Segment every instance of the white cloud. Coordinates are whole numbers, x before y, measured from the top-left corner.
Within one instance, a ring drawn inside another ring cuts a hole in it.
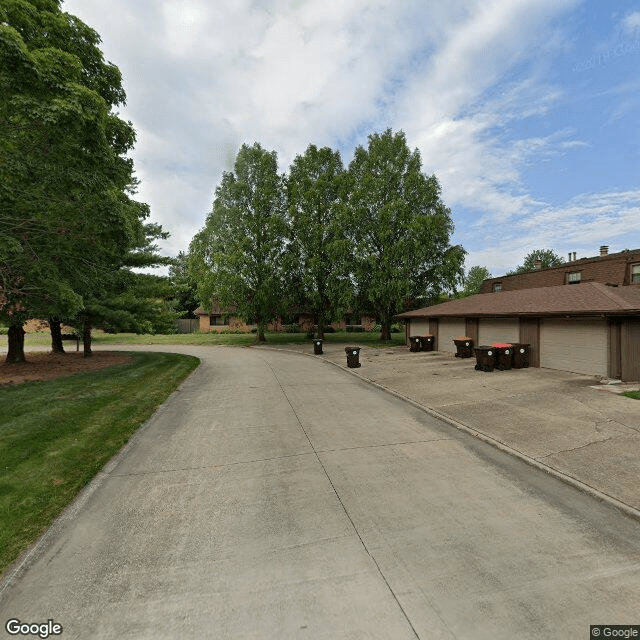
[[[170,254],[186,248],[191,235],[201,226],[222,171],[230,169],[240,144],[257,142],[278,152],[282,171],[310,143],[342,147],[347,154],[370,133],[388,127],[405,130],[410,146],[421,149],[425,170],[439,176],[445,202],[455,211],[458,205],[478,213],[473,230],[491,246],[491,229],[500,224],[540,219],[540,230],[529,226],[530,240],[544,246],[555,210],[568,216],[580,202],[553,209],[522,180],[528,164],[591,144],[576,131],[552,122],[553,111],[567,100],[566,89],[546,65],[547,57],[571,47],[559,21],[580,0],[452,0],[426,3],[422,0],[362,0],[322,3],[312,0],[218,0],[148,0],[101,2],[97,0],[65,0],[64,9],[82,17],[103,36],[105,55],[122,69],[129,102],[122,115],[132,120],[140,135],[134,158],[142,183],[139,198],[150,203],[154,217],[174,234],[165,246]],[[489,249],[480,255],[512,256],[511,268],[524,256],[527,242],[511,235],[508,250]],[[528,119],[549,118],[549,127],[517,135],[512,130]],[[638,11],[623,19],[627,29],[637,28]],[[628,203],[618,201],[622,218],[628,221]]]
[[[637,239],[640,235],[640,190],[629,190],[602,193],[582,194],[557,207],[538,203],[517,221],[499,229],[499,233],[487,234],[483,249],[471,252],[466,261],[467,265],[490,265],[493,276],[502,275],[522,262],[523,258],[534,249],[552,249],[563,258],[570,252],[575,251],[579,257],[589,257],[598,255],[599,247],[604,244],[610,246],[610,252],[639,248]]]
[[[447,202],[489,212],[500,221],[522,214],[532,198],[523,192],[520,177],[521,166],[537,151],[551,152],[552,143],[563,136],[559,133],[551,134],[543,140],[502,140],[500,131],[511,121],[544,114],[563,96],[560,89],[540,82],[534,72],[519,81],[505,87],[502,93],[492,98],[484,97],[508,72],[524,59],[531,56],[551,18],[572,6],[575,2],[543,2],[528,0],[476,3],[466,20],[455,26],[422,75],[413,78],[405,96],[402,114],[411,140],[417,140],[430,171],[435,171],[440,179]],[[555,35],[542,47],[559,46]],[[565,150],[570,141],[562,140]]]
[[[625,31],[630,34],[635,35],[640,34],[640,11],[636,11],[629,14],[624,18],[622,23]]]

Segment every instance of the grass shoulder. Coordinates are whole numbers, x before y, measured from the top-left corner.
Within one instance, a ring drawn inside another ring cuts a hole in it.
[[[256,335],[252,333],[228,334],[212,332],[206,333],[156,335],[118,334],[106,334],[97,330],[94,334],[94,343],[99,344],[137,344],[141,345],[162,344],[201,345],[224,345],[247,346],[256,344]],[[380,343],[378,332],[341,332],[326,333],[324,339],[327,344],[343,344],[366,345],[372,347],[399,346],[405,343],[404,333],[392,333],[390,342]],[[292,344],[311,344],[311,340],[306,333],[267,332],[265,344],[281,345]]]
[[[256,335],[252,333],[229,334],[212,332],[201,333],[156,335],[127,333],[108,334],[100,330],[93,330],[93,342],[97,345],[129,344],[134,345],[190,345],[203,346],[216,345],[247,346],[256,344]],[[380,342],[380,334],[376,332],[352,332],[338,331],[334,333],[326,333],[324,339],[327,344],[364,345],[371,347],[400,346],[405,344],[404,332],[391,334],[391,342]],[[280,345],[291,344],[312,344],[306,333],[266,332],[266,344]],[[32,332],[25,335],[25,348],[34,347],[50,346],[51,338],[49,332]],[[0,347],[6,347],[6,336],[0,336]],[[65,349],[69,350],[69,345],[65,344]]]
[[[179,354],[157,353],[132,353],[131,363],[43,382],[32,382],[0,388],[0,471],[0,574],[17,559],[20,553],[35,541],[74,498],[124,445],[136,431],[199,364],[199,358]]]
[[[640,391],[629,391],[622,394],[623,395],[630,398],[640,400]]]

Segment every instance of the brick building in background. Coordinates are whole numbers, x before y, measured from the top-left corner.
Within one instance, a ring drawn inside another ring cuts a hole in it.
[[[486,279],[479,294],[400,314],[397,318],[406,322],[406,336],[431,334],[435,336],[437,348],[442,351],[455,351],[452,338],[462,335],[470,336],[476,345],[497,342],[519,342],[531,344],[531,365],[630,381],[640,380],[640,249],[610,254],[604,245],[597,257],[570,260],[559,266],[522,274]]]
[[[507,291],[592,282],[598,282],[603,284],[623,286],[640,283],[640,249],[634,250],[627,250],[609,255],[607,246],[602,245],[600,249],[600,255],[595,257],[576,259],[574,253],[569,255],[569,261],[558,266],[542,269],[527,273],[491,278],[484,281],[480,293],[488,293],[500,291]]]

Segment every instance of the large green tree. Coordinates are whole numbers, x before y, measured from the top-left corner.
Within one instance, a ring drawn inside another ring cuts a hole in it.
[[[8,362],[24,359],[22,324],[27,317],[67,318],[79,313],[85,305],[85,297],[93,293],[102,274],[112,268],[137,241],[143,225],[143,207],[130,198],[135,185],[131,160],[126,155],[136,139],[132,125],[121,120],[114,109],[126,100],[118,68],[103,60],[98,34],[74,16],[62,12],[59,0],[0,0],[0,198],[0,318],[10,324]]]
[[[290,240],[288,247],[287,277],[291,283],[290,290],[297,292],[293,301],[300,308],[311,312],[318,327],[318,337],[324,337],[323,332],[327,323],[339,318],[347,308],[352,292],[352,284],[349,278],[345,250],[347,242],[339,220],[339,211],[342,206],[341,192],[344,179],[344,169],[339,153],[327,147],[319,149],[314,145],[309,145],[304,155],[298,155],[291,166],[286,183],[287,203],[290,222]]]
[[[536,264],[537,259],[541,261],[541,268],[547,268],[557,266],[563,263],[562,258],[552,250],[548,249],[535,249],[526,255],[522,265],[518,265],[515,270],[509,272],[505,275],[513,275],[535,271],[537,269]]]
[[[170,300],[172,292],[168,278],[140,272],[135,270],[170,264],[172,259],[158,255],[157,239],[167,239],[168,235],[158,223],[136,224],[135,234],[130,240],[127,252],[121,252],[109,262],[103,262],[101,273],[94,273],[91,289],[84,292],[83,305],[78,314],[70,321],[83,336],[84,356],[91,357],[91,332],[94,326],[99,325],[110,331],[129,331],[139,333],[170,333],[178,316],[174,311]],[[131,203],[137,205],[139,221],[148,216],[148,206],[141,203]]]
[[[197,283],[190,277],[188,262],[189,257],[187,253],[182,251],[172,260],[169,270],[169,279],[172,290],[172,296],[176,308],[180,313],[180,317],[195,318],[194,311],[198,308],[199,304],[197,296]]]
[[[375,313],[381,324],[381,340],[389,340],[393,317],[404,310],[406,300],[437,296],[442,290],[453,290],[463,277],[463,263],[465,252],[461,246],[449,244],[453,228],[450,211],[441,200],[441,190],[436,177],[424,175],[419,150],[410,151],[403,132],[394,133],[389,129],[383,133],[370,135],[367,149],[359,145],[348,170],[349,179],[343,221],[352,241],[352,270],[359,298]]]
[[[198,284],[198,298],[203,307],[209,308],[214,297],[222,307],[235,307],[234,314],[249,322],[257,324],[257,339],[264,342],[267,323],[283,311],[283,259],[286,231],[286,224],[283,180],[277,171],[277,153],[265,151],[257,142],[253,146],[243,145],[237,154],[233,172],[225,172],[216,191],[212,211],[208,216],[204,227],[194,238],[190,246],[190,268],[192,276]]]
[[[479,293],[481,289],[484,280],[492,277],[488,269],[482,266],[471,266],[464,278],[462,294],[458,297],[467,297]]]

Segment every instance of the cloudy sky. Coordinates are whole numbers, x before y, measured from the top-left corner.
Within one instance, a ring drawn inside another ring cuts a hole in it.
[[[240,144],[257,142],[277,152],[282,172],[311,143],[340,150],[345,166],[352,159],[354,147],[367,144],[367,135],[390,128],[404,130],[410,147],[420,149],[425,173],[437,175],[456,227],[453,239],[468,251],[466,266],[484,265],[496,276],[515,267],[532,248],[551,248],[565,258],[570,251],[581,257],[597,255],[603,243],[613,251],[640,248],[640,1],[624,0],[302,0],[65,0],[62,7],[99,31],[105,56],[122,70],[128,101],[120,116],[132,121],[139,135],[133,158],[141,185],[137,198],[150,204],[153,217],[172,234],[161,248],[168,256],[187,249],[193,234],[202,227],[222,172],[231,169]]]

